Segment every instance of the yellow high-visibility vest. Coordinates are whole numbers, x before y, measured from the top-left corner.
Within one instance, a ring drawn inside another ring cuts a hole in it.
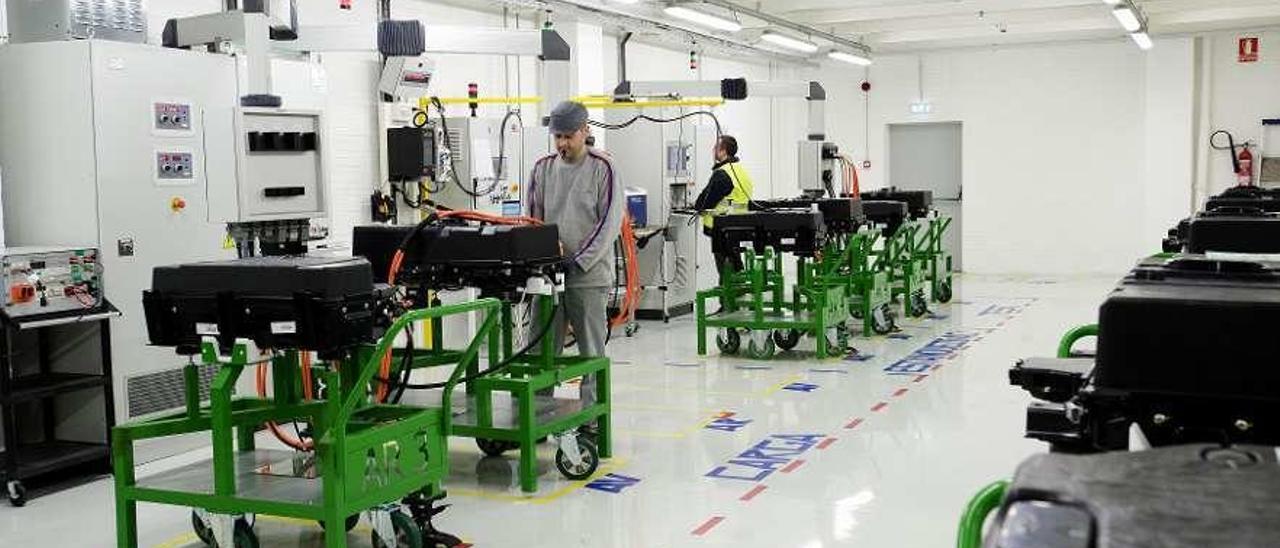
[[[723,199],[709,212],[703,214],[703,225],[709,229],[713,227],[715,216],[732,212],[736,213],[747,212],[753,193],[753,182],[749,175],[739,162],[728,162],[716,169],[728,175],[733,186],[730,194]]]

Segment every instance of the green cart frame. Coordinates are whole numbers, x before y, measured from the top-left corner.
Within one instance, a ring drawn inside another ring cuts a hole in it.
[[[929,267],[925,260],[917,251],[921,232],[927,228],[916,220],[905,220],[893,233],[882,239],[883,244],[879,249],[873,252],[874,258],[873,266],[876,270],[888,273],[891,286],[891,294],[894,300],[902,303],[905,316],[914,318],[923,316],[927,311],[927,299],[925,295],[926,275]]]
[[[761,255],[749,250],[743,252],[744,270],[730,274],[720,286],[697,293],[695,304],[697,324],[697,348],[699,356],[707,354],[707,329],[718,328],[717,344],[722,353],[735,354],[742,348],[740,330],[746,330],[748,337],[745,356],[752,359],[770,359],[778,348],[790,349],[796,346],[803,335],[813,336],[817,342],[817,358],[824,359],[849,347],[846,323],[850,316],[844,283],[825,283],[821,264],[798,258],[798,283],[793,287],[792,301],[785,300],[781,255],[767,247]],[[721,303],[721,312],[708,316],[706,302],[715,298]]]
[[[273,398],[232,398],[235,383],[245,367],[262,362],[250,362],[245,341],[237,342],[230,356],[219,356],[216,343],[206,339],[201,351],[201,362],[220,366],[211,385],[209,405],[200,405],[198,375],[194,361],[184,369],[186,410],[166,416],[117,426],[112,430],[118,547],[137,547],[137,502],[147,502],[192,507],[195,532],[207,543],[240,548],[257,547],[257,538],[244,516],[262,514],[312,520],[325,524],[325,546],[345,548],[348,519],[368,510],[373,523],[375,545],[397,546],[397,539],[419,547],[424,533],[435,532],[416,510],[412,519],[400,510],[400,502],[409,499],[430,501],[442,495],[441,482],[448,470],[447,434],[451,426],[451,396],[464,368],[478,368],[479,350],[499,322],[500,301],[482,298],[468,303],[410,311],[398,318],[375,346],[362,348],[354,357],[343,361],[339,370],[315,367],[329,398],[302,402],[298,352],[286,351],[273,358],[276,392]],[[415,322],[472,312],[484,313],[477,335],[463,351],[435,356],[455,364],[438,407],[373,404],[368,391],[381,360],[399,334]],[[213,458],[139,480],[135,474],[133,445],[136,441],[208,431],[212,439]],[[253,435],[261,423],[306,420],[314,430],[316,464],[298,463],[300,453],[255,450]]]
[[[925,265],[931,300],[940,303],[949,303],[953,296],[953,259],[951,254],[946,251],[943,239],[953,219],[935,214],[929,218],[926,226],[922,229],[915,247],[915,254],[919,264]]]
[[[820,276],[824,284],[831,285],[843,285],[848,302],[848,308],[854,321],[862,324],[861,332],[864,337],[888,334],[894,329],[894,315],[892,311],[892,297],[888,272],[874,268],[872,261],[875,248],[881,237],[880,231],[870,226],[865,226],[855,233],[837,235],[829,240],[823,255]]]
[[[519,478],[522,492],[538,491],[537,441],[555,435],[557,444],[555,463],[560,472],[570,480],[583,480],[595,473],[600,459],[612,457],[611,400],[611,361],[606,357],[557,356],[554,337],[548,332],[540,341],[537,352],[516,358],[502,371],[480,377],[467,384],[467,410],[453,421],[450,435],[475,438],[478,446],[487,456],[498,456],[509,450],[519,450]],[[498,355],[504,360],[512,360],[514,337],[513,304],[505,302],[500,307],[501,328],[488,332],[488,351],[491,364]],[[558,384],[577,379],[584,383],[592,375],[595,381],[594,401],[564,400],[554,398],[550,394]],[[539,325],[546,325],[554,312],[554,304],[549,296],[542,296],[535,301]],[[494,392],[510,393],[514,407],[505,412],[494,405]],[[443,335],[441,321],[433,324],[434,348],[439,348]],[[467,377],[478,375],[478,364],[470,363]],[[579,428],[594,429],[589,435],[578,435]]]
[[[986,520],[991,513],[1000,506],[1009,486],[1009,482],[1001,480],[987,485],[974,496],[967,505],[960,521],[957,539],[957,548],[981,548],[983,540],[983,530]]]

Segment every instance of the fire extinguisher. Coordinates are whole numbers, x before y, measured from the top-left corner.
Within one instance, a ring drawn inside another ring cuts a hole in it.
[[[1250,143],[1246,142],[1241,146],[1241,150],[1238,156],[1237,182],[1239,186],[1253,186],[1253,155],[1250,150]]]
[[[1209,145],[1216,150],[1230,151],[1231,156],[1233,173],[1239,186],[1253,186],[1253,154],[1249,150],[1251,143],[1246,141],[1241,145],[1237,145],[1234,136],[1225,130],[1220,130],[1211,134]],[[1222,147],[1216,140],[1219,135],[1226,135],[1227,145]]]

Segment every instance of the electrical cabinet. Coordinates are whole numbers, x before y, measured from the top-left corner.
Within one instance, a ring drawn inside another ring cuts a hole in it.
[[[94,38],[132,42],[145,42],[147,37],[147,19],[142,0],[7,0],[7,12],[10,40],[15,43]]]
[[[504,215],[517,215],[521,213],[522,180],[527,177],[527,171],[521,173],[525,166],[532,166],[525,158],[524,139],[527,131],[541,131],[523,128],[515,116],[504,119],[498,118],[464,117],[449,117],[441,127],[444,134],[440,140],[440,157],[437,163],[437,180],[442,186],[432,199],[442,205],[457,209],[474,209]]]
[[[248,109],[239,107],[235,59],[229,56],[110,41],[86,40],[7,45],[0,48],[0,168],[4,171],[3,198],[5,231],[8,245],[53,245],[78,241],[98,248],[97,262],[112,279],[104,294],[124,315],[110,334],[117,416],[125,419],[148,415],[174,407],[173,395],[182,393],[181,359],[169,350],[147,346],[141,296],[156,266],[236,257],[235,248],[227,243],[227,224],[302,219],[323,215],[326,201],[321,157],[323,124],[320,113],[282,109]]]
[[[709,181],[714,159],[712,154],[716,136],[715,127],[692,117],[678,122],[658,123],[640,120],[623,129],[608,130],[606,142],[622,184],[647,192],[647,212],[649,229],[661,232],[638,251],[640,283],[645,290],[637,312],[638,318],[663,319],[692,312],[697,286],[698,252],[701,224],[696,217],[677,211],[692,207],[697,195]],[[617,108],[606,110],[606,122],[614,125],[624,123],[642,113],[652,117],[670,119],[686,113],[678,108],[648,109]]]

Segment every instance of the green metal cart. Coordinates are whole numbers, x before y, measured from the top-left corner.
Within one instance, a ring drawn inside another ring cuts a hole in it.
[[[371,520],[374,546],[423,546],[424,538],[434,546],[453,544],[453,538],[434,530],[429,520],[438,510],[433,503],[443,496],[441,482],[448,470],[447,434],[451,429],[451,394],[464,369],[476,369],[481,348],[499,323],[501,302],[482,298],[468,303],[409,311],[398,318],[375,346],[367,346],[332,367],[313,367],[328,397],[303,402],[298,351],[282,351],[272,357],[275,394],[270,398],[233,398],[234,385],[246,366],[260,364],[249,359],[247,342],[236,342],[229,356],[220,355],[216,343],[207,339],[202,346],[201,362],[219,367],[211,386],[208,406],[200,403],[198,370],[194,361],[184,369],[186,410],[166,416],[117,426],[112,431],[118,547],[137,547],[137,502],[147,502],[192,507],[195,533],[209,545],[249,548],[259,546],[251,524],[256,513],[313,520],[325,527],[325,546],[336,548],[347,546],[347,532],[363,511]],[[477,335],[463,351],[423,357],[455,365],[438,407],[374,404],[370,395],[374,374],[398,335],[415,322],[472,312],[484,314]],[[138,441],[208,431],[212,440],[213,458],[138,479],[135,471],[133,444]],[[303,420],[313,428],[314,454],[255,449],[253,434],[264,421],[285,422]]]

